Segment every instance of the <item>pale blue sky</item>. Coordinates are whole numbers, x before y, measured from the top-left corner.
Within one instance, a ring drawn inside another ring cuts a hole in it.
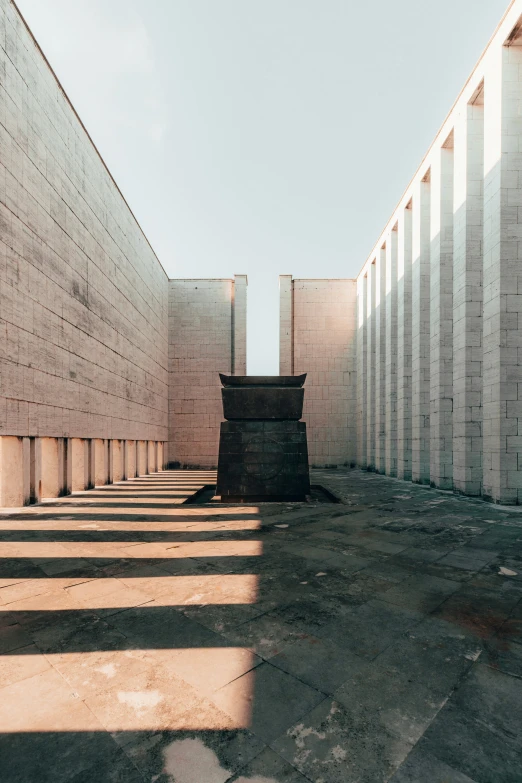
[[[248,273],[248,373],[278,374],[278,274],[300,277],[355,277],[509,3],[505,0],[405,0],[364,2],[347,0],[18,0],[19,6],[165,268],[171,277],[227,277],[237,273]]]

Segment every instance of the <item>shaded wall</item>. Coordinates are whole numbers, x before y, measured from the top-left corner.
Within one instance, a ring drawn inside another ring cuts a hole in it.
[[[356,457],[355,414],[356,306],[356,281],[349,279],[294,279],[288,275],[280,276],[280,375],[296,375],[307,373],[303,419],[307,423],[309,456],[310,465],[317,466],[354,464]]]
[[[174,466],[212,468],[217,466],[220,424],[223,419],[219,373],[242,375],[246,373],[246,299],[247,277],[237,274],[234,279],[169,280],[169,433],[168,456],[169,464]]]

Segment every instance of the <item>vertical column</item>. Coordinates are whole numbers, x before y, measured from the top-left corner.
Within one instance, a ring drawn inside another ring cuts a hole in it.
[[[279,275],[280,299],[280,328],[279,345],[280,349],[279,366],[279,374],[283,376],[286,375],[293,375],[293,284],[291,275]]]
[[[125,440],[125,462],[126,470],[125,479],[132,479],[136,477],[136,444],[134,440]]]
[[[105,440],[96,438],[92,440],[91,460],[92,458],[91,475],[94,486],[101,486],[108,483],[107,449]]]
[[[147,474],[147,442],[140,440],[138,443],[138,475],[142,476]]]
[[[232,366],[231,370],[234,375],[247,375],[247,349],[247,324],[246,320],[247,316],[247,276],[236,274],[234,278],[233,314],[232,321],[233,326],[232,343]]]
[[[367,331],[367,353],[368,357],[367,362],[367,470],[375,470],[375,360],[376,331],[375,312],[376,288],[376,263],[375,258],[368,268],[367,297],[367,309],[366,313]]]
[[[430,318],[430,481],[433,486],[449,489],[453,487],[453,438],[452,421],[453,399],[453,132],[442,148],[435,151],[431,173],[431,201]]]
[[[36,456],[37,462],[37,473],[38,499],[45,498],[55,498],[61,496],[63,485],[63,450],[59,443],[59,439],[55,438],[44,437],[38,439]]]
[[[386,361],[386,258],[387,250],[384,244],[377,255],[375,266],[375,305],[374,309],[375,329],[375,471],[381,473],[385,473],[385,438],[386,416],[385,381]]]
[[[415,182],[412,206],[412,481],[419,483],[429,483],[430,477],[429,452],[430,448],[430,384],[429,380],[430,360],[430,197],[429,171],[422,181]]]
[[[516,45],[491,51],[485,72],[484,99],[484,219],[483,314],[483,494],[497,503],[520,503],[522,499],[522,244],[522,149],[520,127],[522,112],[522,49]]]
[[[111,483],[122,481],[124,478],[124,458],[122,441],[119,439],[113,439],[110,441],[111,461]]]
[[[94,486],[94,475],[93,470],[94,466],[93,459],[93,439],[86,439],[85,443],[86,449],[86,488],[91,490]]]
[[[69,443],[67,457],[67,486],[70,492],[84,491],[88,483],[88,468],[86,448],[86,440],[77,438],[70,438]]]
[[[147,472],[150,474],[156,472],[155,446],[155,441],[148,441],[147,444],[148,453],[148,457]]]
[[[411,445],[412,389],[411,384],[412,336],[412,206],[411,202],[400,212],[398,226],[397,289],[397,311],[398,315],[397,328],[397,477],[404,480],[411,480]]]
[[[60,496],[70,494],[71,490],[71,483],[70,456],[70,437],[57,438],[58,446],[58,458],[59,470],[60,490],[59,492]]]
[[[453,268],[453,485],[455,490],[471,495],[480,495],[482,490],[482,270],[484,124],[483,91],[482,87],[471,104],[464,107],[456,118],[454,137],[454,227]]]
[[[367,274],[357,277],[357,352],[356,356],[357,364],[357,463],[360,468],[367,468],[367,343]]]
[[[23,437],[23,495],[24,505],[34,503],[36,499],[36,464],[35,441],[35,437]]]
[[[397,295],[397,269],[398,237],[397,226],[394,226],[388,238],[386,244],[386,323],[385,327],[386,343],[386,380],[384,397],[386,410],[385,445],[385,470],[387,475],[397,476],[397,340],[398,330]]]
[[[24,505],[24,471],[23,448],[23,439],[20,437],[8,436],[0,436],[0,507],[20,507]]]
[[[164,452],[164,443],[162,442],[158,442],[158,468],[157,466],[158,471],[164,471],[165,469]]]

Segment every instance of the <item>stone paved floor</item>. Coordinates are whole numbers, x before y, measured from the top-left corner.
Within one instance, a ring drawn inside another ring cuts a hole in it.
[[[347,504],[282,504],[251,507],[179,505],[188,495],[213,479],[212,474],[169,472],[103,488],[0,517],[0,782],[5,783],[226,783],[381,783],[521,783],[522,775],[522,513],[357,471],[320,471],[314,479],[334,489]]]

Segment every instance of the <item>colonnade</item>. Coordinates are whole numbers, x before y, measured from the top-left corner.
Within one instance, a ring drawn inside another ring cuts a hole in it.
[[[358,411],[357,446],[358,466],[381,473],[510,504],[522,502],[522,52],[519,21],[508,14],[475,70],[358,277],[357,389]]]
[[[140,440],[0,436],[0,507],[19,507],[48,498],[54,498],[98,486],[113,483],[164,470],[166,453],[163,442]]]

